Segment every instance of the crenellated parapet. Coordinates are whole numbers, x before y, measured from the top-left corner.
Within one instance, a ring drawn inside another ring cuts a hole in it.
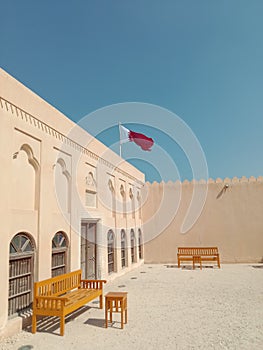
[[[206,185],[217,184],[228,185],[243,184],[248,183],[246,184],[257,183],[263,183],[263,176],[258,176],[257,178],[253,176],[251,176],[248,178],[244,176],[240,177],[241,178],[235,177],[231,178],[227,177],[223,179],[219,178],[214,179],[210,178],[207,180],[202,179],[198,180],[192,179],[194,180],[189,181],[187,178],[183,181],[178,180],[174,181],[169,180],[168,182],[161,181],[160,183],[156,181],[152,183],[147,181],[146,184],[152,186],[156,187],[161,185],[162,186],[166,185],[167,186],[178,186],[199,185]]]

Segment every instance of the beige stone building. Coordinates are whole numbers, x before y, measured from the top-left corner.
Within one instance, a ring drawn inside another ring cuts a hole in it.
[[[69,271],[81,268],[84,278],[101,278],[109,280],[143,263],[142,222],[140,205],[141,189],[144,185],[144,174],[123,160],[49,104],[4,71],[0,69],[0,132],[1,162],[0,183],[1,195],[0,206],[1,224],[0,285],[1,291],[0,314],[0,334],[8,334],[9,328],[16,329],[21,328],[21,318],[16,316],[22,311],[29,307],[32,301],[32,290],[34,281],[45,279]]]

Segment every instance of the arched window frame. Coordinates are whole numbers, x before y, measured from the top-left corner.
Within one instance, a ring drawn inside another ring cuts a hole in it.
[[[108,273],[110,274],[114,272],[115,270],[115,236],[113,231],[111,230],[109,230],[107,235],[107,239],[108,257]]]
[[[127,246],[126,237],[126,233],[124,229],[122,229],[121,232],[121,267],[124,268],[127,266]]]
[[[30,307],[32,302],[33,296],[34,270],[34,262],[35,244],[33,239],[31,235],[25,232],[20,232],[15,235],[10,242],[9,249],[9,286],[8,309],[8,316],[18,313]]]
[[[143,243],[142,232],[140,228],[138,230],[138,245],[139,253],[138,251],[139,255],[139,259],[143,259]]]
[[[136,262],[136,242],[135,233],[133,229],[131,229],[130,233],[131,249],[131,262],[134,263]]]
[[[52,239],[52,254],[51,269],[51,273],[52,277],[54,277],[68,272],[68,268],[67,264],[68,258],[67,254],[68,250],[68,239],[66,234],[62,231],[57,231],[59,232],[56,232]]]

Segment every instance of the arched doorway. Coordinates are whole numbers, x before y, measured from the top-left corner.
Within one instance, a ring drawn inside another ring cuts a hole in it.
[[[17,313],[26,308],[30,307],[32,300],[34,277],[34,252],[35,246],[32,238],[25,232],[21,232],[14,236],[10,243],[9,258],[9,286],[8,309],[8,315],[10,316]]]

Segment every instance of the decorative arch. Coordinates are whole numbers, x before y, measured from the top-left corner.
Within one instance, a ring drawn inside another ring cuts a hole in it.
[[[131,201],[131,206],[132,218],[135,219],[135,200],[133,190],[130,186],[129,192],[129,196]]]
[[[107,236],[108,257],[108,273],[110,274],[114,272],[115,270],[115,236],[113,231],[111,230],[109,230]]]
[[[14,163],[13,164],[13,196],[14,208],[23,209],[34,210],[38,210],[39,206],[40,188],[40,165],[38,161],[34,156],[33,150],[28,144],[24,144],[20,147],[19,151],[14,153],[13,156]],[[27,162],[33,169],[33,173],[27,167]],[[24,153],[26,158],[23,163],[22,153]]]
[[[111,207],[112,217],[116,217],[116,205],[115,190],[113,182],[110,178],[108,181],[108,186],[111,193]]]
[[[13,237],[10,243],[9,252],[9,285],[8,308],[8,315],[10,316],[14,314],[19,313],[23,310],[31,306],[33,295],[34,271],[34,259],[35,243],[31,235],[25,232],[20,232]]]
[[[60,158],[58,158],[57,163],[58,164],[61,166],[62,170],[62,174],[65,175],[68,180],[69,182],[71,178],[69,171],[68,173],[68,171],[66,167],[66,163],[65,163],[64,159]]]
[[[52,242],[52,256],[51,273],[52,277],[54,277],[65,273],[68,272],[68,265],[67,267],[68,259],[68,251],[69,241],[67,236],[65,232],[61,231],[57,231],[53,237]]]
[[[20,148],[20,150],[25,151],[28,157],[28,161],[30,165],[31,164],[34,167],[35,171],[39,171],[40,167],[40,166],[37,160],[34,156],[32,148],[27,144],[23,144]]]
[[[66,212],[70,212],[71,192],[71,177],[69,172],[67,169],[64,159],[58,157],[56,165],[59,164],[61,170],[61,174],[57,173],[55,177],[55,190],[59,205],[62,211]],[[57,167],[54,168],[57,169]]]
[[[126,195],[125,190],[123,184],[121,184],[120,188],[120,192],[122,199],[122,206],[123,218],[126,218]]]
[[[141,203],[142,205],[141,201],[142,203],[141,198],[140,191],[137,191],[137,199],[138,205],[139,219],[143,218],[142,217],[142,214]]]
[[[97,206],[97,184],[94,175],[95,174],[91,171],[90,170],[88,174],[85,178],[86,189],[85,190],[85,205],[88,207],[96,208]]]

